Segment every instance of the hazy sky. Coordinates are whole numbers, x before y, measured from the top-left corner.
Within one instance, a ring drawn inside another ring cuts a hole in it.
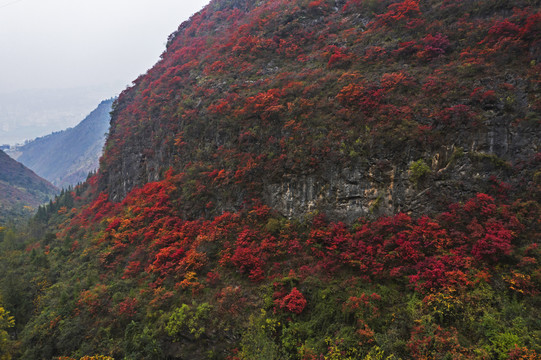
[[[58,87],[70,87],[84,85],[100,85],[104,83],[116,83],[122,86],[128,84],[155,63],[164,49],[167,38],[181,23],[208,3],[207,0],[0,0],[0,47],[2,51],[0,58],[0,93],[17,89],[48,87],[54,84]]]
[[[104,98],[116,95],[157,61],[164,50],[168,35],[175,31],[180,24],[205,6],[210,0],[0,0],[0,94],[11,93],[22,90],[35,89],[85,88],[102,89],[95,102],[95,106]],[[6,141],[6,129],[13,128],[14,124],[2,118],[2,109],[0,105],[0,144]],[[24,118],[21,125],[28,125]]]

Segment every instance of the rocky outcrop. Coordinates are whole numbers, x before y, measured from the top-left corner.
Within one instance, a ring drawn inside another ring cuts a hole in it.
[[[337,220],[353,221],[360,217],[374,217],[404,212],[416,215],[445,211],[447,204],[466,199],[481,191],[486,191],[489,178],[496,177],[500,181],[517,184],[525,179],[531,181],[536,164],[528,165],[540,151],[541,133],[538,123],[525,121],[515,125],[509,115],[489,111],[482,130],[468,129],[444,136],[449,144],[436,151],[421,153],[416,149],[404,149],[404,153],[391,156],[381,149],[380,157],[374,155],[363,162],[345,166],[330,166],[322,173],[306,175],[284,175],[280,183],[267,184],[265,194],[266,202],[290,219],[316,212],[322,212]],[[430,170],[419,179],[412,173],[411,164],[420,159],[427,164]],[[402,155],[413,153],[418,157],[409,157]]]

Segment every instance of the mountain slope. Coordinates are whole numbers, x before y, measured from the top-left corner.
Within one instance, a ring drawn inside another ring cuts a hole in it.
[[[219,204],[216,212],[238,208],[245,199],[260,198],[286,216],[293,217],[318,210],[348,222],[371,213],[388,215],[401,211],[421,213],[444,210],[452,202],[464,200],[485,188],[491,175],[507,183],[518,176],[506,165],[534,161],[539,141],[539,44],[537,15],[526,7],[529,2],[513,2],[513,6],[493,5],[489,2],[441,4],[430,1],[371,2],[353,1],[277,1],[271,2],[215,1],[171,36],[162,60],[121,95],[113,113],[111,130],[102,166],[100,185],[117,202],[133,188],[161,178],[170,165],[212,189],[202,194],[205,201]],[[218,182],[205,177],[204,173],[224,170]],[[422,176],[411,172],[416,163],[422,167]],[[200,208],[187,215],[196,216],[210,211]]]
[[[0,224],[12,220],[17,220],[22,217],[31,215],[33,211],[40,205],[48,201],[57,193],[57,189],[47,181],[39,177],[33,172],[21,164],[10,158],[7,154],[0,150]]]
[[[101,155],[105,139],[105,135],[109,128],[110,114],[113,99],[103,101],[103,102],[75,127],[36,139],[16,149],[16,159],[43,177],[59,187],[67,187],[84,181],[89,173],[96,170],[98,166],[98,160]]]
[[[0,262],[19,266],[0,266],[0,291],[6,308],[15,315],[19,356],[24,359],[70,357],[100,354],[122,359],[535,359],[541,355],[541,238],[540,73],[541,12],[538,1],[453,1],[215,0],[172,34],[161,60],[120,96],[113,107],[110,132],[98,173],[38,212],[29,228],[30,237],[18,247],[10,243]]]

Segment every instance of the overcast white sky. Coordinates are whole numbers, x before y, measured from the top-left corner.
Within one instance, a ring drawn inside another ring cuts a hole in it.
[[[103,96],[97,94],[96,105],[104,98],[115,96],[141,74],[146,72],[157,61],[164,50],[167,37],[184,21],[207,4],[210,0],[0,0],[0,94],[31,89],[48,89],[92,87],[102,90]],[[0,106],[0,144],[6,141],[6,128],[13,128],[13,124],[2,118],[2,106]],[[22,119],[22,125],[29,125]]]

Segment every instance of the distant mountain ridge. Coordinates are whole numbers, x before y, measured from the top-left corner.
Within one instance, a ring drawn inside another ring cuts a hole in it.
[[[113,99],[103,101],[81,122],[77,126],[36,139],[18,148],[11,153],[12,157],[19,161],[58,187],[65,187],[76,184],[85,180],[89,172],[96,170],[98,166],[98,161],[102,151],[105,140],[105,135],[109,128],[110,112],[112,107]]]
[[[53,185],[38,176],[28,168],[9,157],[4,151],[0,150],[0,224],[12,220],[28,215],[38,206],[46,202],[54,196],[58,191]]]
[[[2,126],[0,130],[0,144],[8,144],[13,145],[22,143],[28,139],[32,139],[75,126],[97,106],[98,100],[107,98],[118,91],[116,87],[104,84],[100,86],[83,86],[71,88],[57,88],[53,87],[47,88],[13,90],[0,92],[0,122]]]

